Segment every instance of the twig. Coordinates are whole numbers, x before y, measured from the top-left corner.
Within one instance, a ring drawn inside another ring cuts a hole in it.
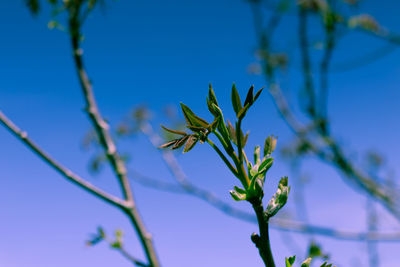
[[[22,142],[27,146],[38,156],[50,166],[63,176],[68,180],[83,189],[108,203],[114,206],[121,208],[125,208],[128,204],[126,202],[116,197],[109,194],[90,183],[59,163],[55,160],[46,152],[33,142],[28,136],[27,132],[20,130],[11,120],[7,118],[5,114],[0,111],[0,123],[4,125],[8,130]]]
[[[123,210],[129,218],[134,227],[144,249],[150,267],[158,267],[159,263],[157,258],[155,249],[150,235],[147,231],[137,210],[127,175],[125,164],[119,155],[109,132],[109,126],[102,117],[98,109],[95,99],[91,83],[84,67],[82,56],[82,50],[80,46],[80,42],[81,34],[80,35],[81,22],[79,17],[80,13],[81,4],[71,5],[69,12],[69,27],[75,65],[77,70],[80,83],[86,102],[86,111],[95,129],[101,145],[105,151],[108,159],[117,177],[125,199],[129,203],[129,207],[124,209]]]

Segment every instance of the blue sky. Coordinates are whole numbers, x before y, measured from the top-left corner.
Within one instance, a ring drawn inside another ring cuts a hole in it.
[[[231,84],[235,81],[242,95],[252,83],[258,88],[265,85],[263,78],[249,74],[246,69],[254,60],[255,39],[250,8],[244,1],[160,1],[119,1],[110,3],[105,13],[95,12],[85,26],[84,50],[87,67],[94,84],[96,96],[102,112],[114,125],[135,106],[145,102],[155,115],[154,127],[166,119],[160,114],[164,105],[184,102],[201,115],[208,117],[205,100],[209,82],[213,84],[221,105],[225,107],[227,117],[234,118],[229,102]],[[126,260],[103,244],[93,248],[85,247],[84,241],[100,224],[110,233],[117,228],[125,229],[127,245],[135,255],[142,257],[141,249],[124,216],[67,182],[42,162],[4,129],[0,128],[0,267],[131,266]],[[65,33],[47,28],[47,9],[37,18],[31,17],[21,1],[0,1],[0,109],[30,134],[31,138],[57,159],[92,182],[117,194],[118,189],[109,169],[94,177],[88,172],[87,163],[93,153],[81,150],[80,143],[90,125],[82,109],[84,104],[73,65],[68,38]],[[254,225],[230,218],[200,201],[191,197],[156,191],[133,184],[138,205],[148,228],[152,232],[163,266],[185,267],[222,266],[262,266],[256,251],[248,236],[257,229]],[[396,50],[389,55],[361,68],[333,74],[329,107],[333,131],[355,161],[371,148],[383,153],[394,175],[399,175],[398,136],[400,129],[398,117],[400,94],[398,87],[400,83],[400,52]],[[304,163],[302,170],[311,174],[311,182],[306,191],[310,220],[314,224],[353,230],[365,230],[365,196],[348,187],[333,169],[311,158]],[[178,159],[192,181],[217,193],[225,200],[250,211],[249,205],[233,203],[227,192],[237,183],[209,147],[202,145]],[[251,128],[249,146],[262,143],[265,136],[274,133],[283,145],[293,137],[278,115],[270,98],[264,93],[243,126]],[[132,153],[131,168],[153,177],[172,181],[159,155],[143,136],[122,143],[121,150]],[[366,266],[365,244],[316,237],[338,266]],[[339,45],[336,64],[354,59],[385,44],[370,37],[358,34],[344,38]],[[271,241],[278,266],[282,266],[284,257],[297,253],[300,259],[304,257],[304,249],[309,239],[297,234],[290,235],[300,249],[285,242],[286,235],[272,229]],[[400,32],[400,24],[395,20],[400,3],[388,0],[378,3],[364,0],[363,10],[374,14],[379,22],[396,32]],[[296,177],[287,163],[278,155],[266,186],[267,196],[272,195],[280,176]],[[382,266],[398,266],[398,243],[379,245]],[[380,219],[383,230],[399,230],[399,225],[383,210]],[[300,84],[295,70],[292,78],[283,85],[296,88]],[[291,39],[283,33],[292,26],[290,19],[282,32],[282,44]],[[292,197],[286,211],[291,213],[295,206]]]

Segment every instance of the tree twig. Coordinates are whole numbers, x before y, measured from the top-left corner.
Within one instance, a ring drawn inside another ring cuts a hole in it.
[[[137,210],[127,175],[125,164],[118,154],[114,141],[113,141],[109,132],[109,127],[101,115],[96,103],[91,83],[89,79],[85,68],[83,62],[82,54],[83,52],[80,46],[80,41],[81,35],[80,30],[81,26],[80,15],[81,4],[71,5],[69,12],[69,27],[74,61],[85,100],[86,104],[86,111],[96,131],[99,141],[106,153],[107,157],[118,180],[125,200],[129,203],[129,207],[123,209],[133,225],[140,240],[150,266],[153,267],[158,267],[159,263],[151,236],[147,231]]]
[[[22,142],[32,150],[35,154],[68,180],[83,189],[108,203],[114,206],[121,208],[125,208],[128,204],[126,202],[116,197],[111,195],[104,191],[98,188],[94,185],[90,183],[59,163],[30,139],[27,132],[20,130],[5,114],[0,111],[0,123],[4,125],[8,130]]]

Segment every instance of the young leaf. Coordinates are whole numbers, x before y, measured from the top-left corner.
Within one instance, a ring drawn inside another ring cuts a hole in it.
[[[195,115],[191,109],[182,103],[181,104],[182,112],[183,112],[185,119],[188,125],[191,126],[203,127],[207,128],[209,125],[209,123],[203,119]]]
[[[265,174],[269,169],[272,165],[273,163],[273,158],[266,158],[261,164],[258,170],[259,173],[261,173]]]
[[[214,104],[213,103],[213,107],[218,113],[219,120],[218,121],[218,129],[221,134],[226,142],[230,144],[230,142],[229,133],[227,128],[225,124],[223,114],[220,108]]]
[[[260,146],[256,146],[254,150],[254,162],[255,164],[259,164],[261,163],[260,158]]]
[[[272,135],[268,137],[267,137],[265,141],[264,150],[264,156],[270,156],[275,149],[277,144],[277,138]]]
[[[169,129],[165,127],[162,125],[160,126],[166,131],[174,134],[183,135],[187,135],[187,133],[180,131]]]
[[[212,86],[210,82],[209,87],[209,98],[210,102],[216,105],[217,107],[218,105],[218,103],[214,92]]]
[[[243,136],[242,141],[242,147],[246,147],[244,146],[248,143],[247,142],[249,134],[249,132],[247,132],[246,135]],[[241,134],[243,135],[243,131]]]
[[[179,148],[183,146],[188,139],[189,137],[189,135],[187,135],[181,138],[182,139],[177,139],[175,144],[174,145],[171,149],[174,150]]]
[[[295,256],[291,256],[293,257],[285,258],[285,263],[286,267],[292,267],[292,266],[295,261]]]
[[[229,191],[232,197],[235,201],[242,201],[247,199],[246,191],[245,190],[235,186],[234,189]]]
[[[236,146],[237,144],[237,140],[236,131],[234,127],[228,119],[227,121],[228,129],[229,135],[232,141]]]
[[[253,93],[254,87],[253,85],[250,87],[245,100],[244,105],[245,107],[248,103],[250,107],[253,103]]]
[[[191,135],[190,136],[187,141],[184,148],[183,153],[189,152],[196,144],[198,140],[199,140],[197,136]]]
[[[237,112],[237,118],[239,119],[243,119],[247,112],[250,106],[250,104],[246,104],[239,112],[238,114]]]
[[[285,205],[287,201],[290,188],[288,185],[288,178],[286,177],[281,178],[281,179],[279,183],[277,192],[275,193],[269,202],[266,209],[264,213],[266,217],[268,219],[272,217]]]
[[[263,90],[263,88],[262,88],[258,91],[257,92],[254,97],[253,102],[254,103],[258,98],[262,92]]]
[[[235,84],[233,84],[232,89],[231,95],[232,105],[234,110],[237,115],[242,108],[242,106],[239,94],[236,88]]]
[[[180,139],[177,139],[170,141],[158,147],[160,149],[166,148],[172,146],[176,144]]]

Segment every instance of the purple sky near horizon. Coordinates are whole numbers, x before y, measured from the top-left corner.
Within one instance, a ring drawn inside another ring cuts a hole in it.
[[[208,119],[205,97],[211,81],[227,118],[234,118],[230,102],[230,89],[234,81],[242,95],[252,83],[258,88],[265,85],[264,78],[247,73],[247,66],[254,62],[255,38],[251,10],[244,1],[176,1],[119,1],[110,3],[106,13],[94,12],[85,26],[84,52],[89,74],[93,80],[97,100],[103,114],[114,126],[134,107],[144,103],[153,111],[155,128],[167,119],[161,115],[164,105],[176,105],[181,101]],[[67,182],[32,153],[4,128],[0,126],[0,267],[133,266],[104,243],[92,248],[85,247],[85,240],[101,225],[110,234],[116,229],[123,228],[128,249],[135,255],[142,258],[143,254],[130,225],[122,214]],[[88,172],[88,161],[95,153],[81,149],[81,140],[90,127],[83,110],[84,103],[74,69],[67,35],[60,31],[48,29],[46,10],[36,18],[31,17],[21,1],[0,1],[0,109],[55,158],[90,181],[118,195],[118,189],[110,170],[106,167],[98,176]],[[256,229],[255,225],[228,217],[202,201],[192,197],[153,190],[133,183],[134,191],[139,208],[147,227],[153,235],[163,267],[263,266],[249,237]],[[400,174],[399,137],[400,65],[400,52],[395,50],[388,55],[360,68],[332,74],[329,108],[333,131],[353,159],[360,162],[364,153],[372,149],[383,154],[394,177]],[[305,191],[309,219],[312,224],[356,231],[366,231],[365,208],[367,204],[365,194],[349,186],[333,168],[309,156],[302,165],[301,171],[310,175],[310,183]],[[232,202],[228,192],[237,182],[208,146],[199,144],[191,153],[177,156],[184,169],[193,182],[216,193],[225,201],[250,211],[248,204]],[[294,137],[279,116],[266,91],[247,118],[243,126],[251,130],[248,148],[263,142],[266,135],[273,134],[280,136],[278,146],[286,144]],[[172,179],[158,153],[142,135],[120,143],[121,151],[132,153],[129,169],[167,181]],[[336,266],[367,266],[366,243],[339,241],[325,237],[313,236],[329,254]],[[277,266],[284,266],[284,257],[295,254],[302,261],[310,237],[271,230],[271,241]],[[265,201],[275,191],[279,177],[288,175],[292,185],[288,206],[281,213],[295,214],[296,179],[298,175],[291,170],[289,163],[277,152],[277,160],[268,175]],[[385,43],[356,33],[355,37],[345,37],[338,48],[336,65],[385,45]],[[378,4],[372,0],[363,2],[362,9],[374,15],[381,24],[400,34],[400,23],[396,20],[400,2],[385,0]],[[399,267],[399,243],[381,243],[379,247],[381,267]],[[399,224],[377,204],[380,213],[379,224],[382,231],[399,231]],[[283,88],[299,87],[298,73],[283,84]]]

